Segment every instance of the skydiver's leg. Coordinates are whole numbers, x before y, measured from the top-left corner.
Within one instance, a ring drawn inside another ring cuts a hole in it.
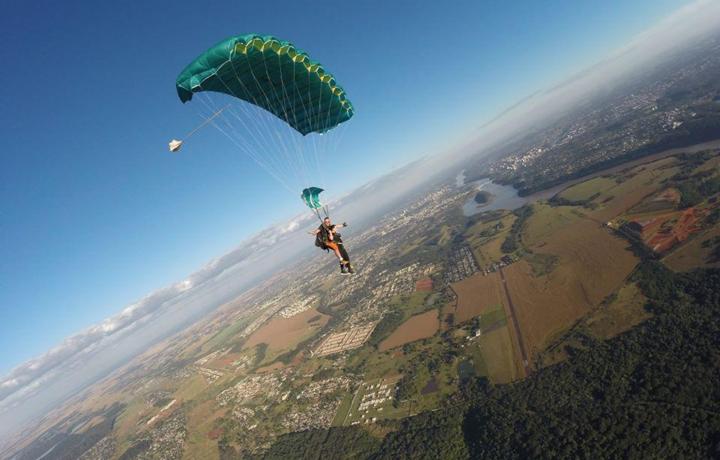
[[[342,262],[343,258],[343,257],[339,249],[337,244],[333,242],[326,242],[326,247],[332,250],[338,259]]]
[[[338,248],[341,255],[344,260],[349,263],[350,262],[350,258],[343,244],[338,244]]]
[[[342,255],[338,246],[342,246],[334,242],[327,242],[326,245],[329,249],[332,249],[338,259],[340,263],[340,268],[341,274],[348,274],[347,268],[350,262],[344,261]]]
[[[338,243],[340,253],[343,257],[344,261],[344,265],[350,275],[355,273],[355,271],[353,267],[350,262],[350,258],[342,243],[340,243],[339,245]],[[342,260],[340,264],[343,264]]]

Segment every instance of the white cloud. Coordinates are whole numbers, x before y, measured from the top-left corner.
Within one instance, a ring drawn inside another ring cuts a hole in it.
[[[283,233],[284,233],[290,232],[296,230],[299,226],[300,225],[299,222],[295,221],[291,221],[288,225],[284,230]]]

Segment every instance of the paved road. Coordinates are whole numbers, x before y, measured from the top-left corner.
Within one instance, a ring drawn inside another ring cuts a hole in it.
[[[524,344],[523,339],[517,318],[517,314],[508,289],[507,284],[502,267],[499,270],[502,281],[503,288],[506,296],[511,314],[511,318],[514,326],[521,354],[525,371],[525,375],[528,376],[531,372],[528,358]]]

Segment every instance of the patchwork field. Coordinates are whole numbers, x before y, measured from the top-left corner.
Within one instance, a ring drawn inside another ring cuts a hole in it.
[[[624,286],[618,291],[617,296],[608,305],[601,308],[587,319],[585,323],[589,331],[597,337],[604,339],[611,338],[625,331],[647,319],[651,316],[645,309],[646,299],[638,287],[631,283]]]
[[[696,268],[709,267],[716,267],[720,266],[720,261],[712,261],[710,255],[714,246],[705,244],[705,241],[715,238],[720,238],[720,226],[716,226],[703,233],[696,236],[682,246],[673,251],[663,259],[663,262],[674,271],[682,272],[689,271]]]
[[[512,224],[516,218],[513,214],[509,213],[498,219],[478,222],[465,231],[465,240],[470,246],[478,262],[482,266],[487,266],[494,262],[498,262],[503,255],[500,247],[508,232],[510,231]]]
[[[560,193],[558,197],[573,201],[582,201],[590,199],[591,197],[608,189],[615,185],[615,180],[609,177],[600,176],[572,186]]]
[[[577,207],[573,206],[563,206],[553,207],[543,202],[537,203],[533,206],[533,213],[526,221],[522,236],[522,241],[525,246],[530,248],[544,244],[547,238],[554,234],[555,232],[580,219],[583,215]]]
[[[483,334],[478,340],[478,344],[482,358],[482,366],[487,373],[487,377],[495,384],[508,383],[517,379],[523,374],[520,365],[517,360],[509,328],[505,325]],[[482,368],[477,370],[482,372]]]
[[[496,308],[504,303],[504,297],[499,273],[495,272],[484,276],[482,273],[478,273],[457,283],[452,283],[452,288],[457,296],[457,306],[454,308],[446,308],[445,313],[453,313],[455,323],[458,324],[469,320],[483,313]]]
[[[215,448],[217,441],[213,438],[221,433],[221,429],[213,432],[218,419],[226,413],[226,409],[217,409],[214,404],[214,401],[210,400],[202,403],[198,404],[188,411],[187,419],[188,431],[188,436],[185,457],[189,459],[196,458],[206,458],[209,460],[219,458],[219,451]]]
[[[264,343],[268,345],[268,351],[271,353],[289,349],[294,345],[312,335],[323,326],[328,321],[329,317],[320,313],[313,308],[289,318],[275,317],[252,334],[248,339],[244,346],[245,350],[251,348],[259,344]],[[321,319],[310,323],[308,322],[311,318],[320,315]]]
[[[557,266],[546,275],[536,276],[536,269],[526,261],[522,260],[507,267],[505,271],[509,292],[515,306],[519,324],[526,348],[530,356],[542,350],[556,335],[569,327],[580,318],[602,302],[604,298],[620,287],[638,261],[628,249],[626,242],[612,235],[597,223],[586,219],[580,219],[575,222],[558,229],[546,238],[543,244],[533,249],[537,253],[557,257]]]
[[[440,324],[437,310],[431,310],[424,313],[413,316],[403,323],[386,339],[379,344],[379,351],[385,351],[414,341],[433,336],[439,328]]]
[[[674,165],[678,162],[674,157],[668,157],[648,164],[629,169],[618,177],[615,185],[605,190],[593,201],[601,205],[598,209],[588,214],[600,221],[607,221],[629,210],[638,204],[646,197],[658,191],[662,185],[662,182],[677,173],[678,169]]]

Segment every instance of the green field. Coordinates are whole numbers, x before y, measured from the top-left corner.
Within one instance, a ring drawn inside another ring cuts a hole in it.
[[[598,194],[614,186],[615,184],[615,179],[608,177],[597,177],[572,186],[562,191],[559,195],[559,197],[574,202],[585,201]]]
[[[487,266],[494,262],[498,262],[503,255],[500,246],[510,230],[516,218],[512,213],[506,213],[497,219],[485,220],[481,220],[469,227],[465,232],[463,236],[471,248],[478,262],[482,266]]]
[[[647,300],[635,284],[631,283],[622,287],[608,304],[601,307],[584,322],[590,333],[599,338],[604,339],[609,339],[629,329],[647,319],[652,315],[644,308]]]
[[[515,355],[508,326],[507,325],[483,334],[479,339],[479,346],[488,378],[494,383],[508,383],[518,378],[518,373],[515,361]]]
[[[704,242],[720,237],[720,226],[716,226],[704,232],[696,235],[684,244],[669,253],[663,260],[666,265],[676,272],[687,272],[696,268],[712,267],[716,267],[720,266],[720,261],[713,261],[711,254],[715,245],[710,245]]]
[[[546,240],[559,230],[578,220],[584,216],[579,207],[573,206],[561,206],[553,207],[544,202],[539,202],[533,205],[533,213],[527,220],[523,229],[522,236],[522,243],[526,248],[530,248],[544,244]]]

